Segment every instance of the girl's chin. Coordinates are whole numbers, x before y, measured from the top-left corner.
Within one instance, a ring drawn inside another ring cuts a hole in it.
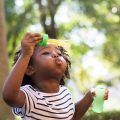
[[[64,74],[60,71],[56,71],[51,75],[57,78],[60,78],[61,79],[63,75]]]

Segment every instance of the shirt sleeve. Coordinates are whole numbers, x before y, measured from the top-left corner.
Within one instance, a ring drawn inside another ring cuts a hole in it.
[[[26,96],[25,102],[23,106],[24,107],[19,108],[21,107],[13,107],[12,110],[13,114],[21,117],[21,118],[25,118],[23,117],[30,112],[30,107],[31,109],[30,105],[30,101],[31,103],[29,92],[27,91],[27,87],[26,86],[24,88],[24,86],[19,89],[25,93],[25,98]]]

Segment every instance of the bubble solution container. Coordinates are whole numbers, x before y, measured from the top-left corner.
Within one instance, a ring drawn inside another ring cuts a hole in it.
[[[47,44],[48,39],[49,39],[47,34],[42,34],[42,41],[37,44],[40,46],[41,46],[45,47]]]
[[[105,89],[106,89],[105,85],[99,85],[95,88],[95,92],[96,96],[94,98],[92,105],[92,110],[97,113],[99,113],[103,112],[104,105],[104,101]]]

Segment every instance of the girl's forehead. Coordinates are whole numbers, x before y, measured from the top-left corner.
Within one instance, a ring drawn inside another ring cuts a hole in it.
[[[36,47],[35,51],[40,52],[44,51],[45,50],[59,50],[60,51],[59,47],[52,44],[48,44],[46,47],[38,46]]]

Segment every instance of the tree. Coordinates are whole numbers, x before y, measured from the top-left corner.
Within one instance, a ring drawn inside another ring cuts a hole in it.
[[[35,24],[37,23],[41,24],[42,28],[43,28],[43,32],[47,33],[51,38],[57,38],[58,34],[58,28],[56,27],[55,18],[55,17],[57,10],[62,2],[64,1],[62,0],[49,0],[45,1],[41,0],[34,0],[36,1],[31,0],[27,0],[23,2],[23,6],[18,10],[22,9],[24,10],[20,12],[16,11],[16,6],[15,1],[17,0],[8,1],[10,0],[5,0],[5,10],[6,14],[7,32],[8,32],[7,35],[8,41],[7,39],[9,55],[10,57],[13,56],[14,52],[14,50],[17,44],[20,39],[21,33],[22,35],[31,24]],[[36,6],[37,4],[38,8],[37,7],[35,11],[34,9],[34,6]],[[49,24],[47,23],[49,20]],[[43,3],[44,2],[46,3]]]
[[[64,0],[55,0],[57,1],[53,0],[47,0],[46,3],[47,1],[46,5],[44,5],[42,4],[42,0],[36,0],[36,2],[39,6],[39,13],[41,13],[40,20],[41,23],[43,27],[45,32],[52,38],[57,38],[58,34],[58,30],[56,26],[55,20],[55,16],[58,8],[63,1]],[[49,18],[50,22],[48,26],[46,23],[46,22]]]
[[[0,0],[0,120],[7,120],[5,119],[9,120],[7,119],[11,120],[10,111],[6,104],[3,102],[1,91],[2,91],[3,84],[5,80],[8,73],[8,59],[6,45],[6,38],[5,25],[5,21],[4,8],[4,4],[3,0]]]

